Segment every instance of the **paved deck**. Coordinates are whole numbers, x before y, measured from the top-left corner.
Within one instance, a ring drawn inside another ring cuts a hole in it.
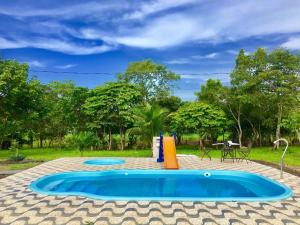
[[[170,224],[197,224],[243,224],[247,225],[258,224],[300,224],[300,178],[286,173],[284,175],[284,179],[279,180],[279,171],[273,168],[252,162],[248,164],[246,162],[234,164],[230,161],[222,163],[218,160],[201,160],[196,157],[187,156],[178,158],[182,169],[219,169],[242,170],[261,174],[284,183],[288,185],[292,188],[294,193],[292,197],[286,200],[274,202],[182,202],[175,201],[173,202],[147,201],[109,201],[95,200],[83,197],[69,196],[47,196],[35,193],[28,189],[28,185],[34,180],[45,175],[58,172],[82,170],[117,169],[161,169],[161,164],[156,163],[152,158],[126,158],[126,164],[120,165],[97,167],[85,166],[81,163],[88,158],[64,158],[48,162],[0,180],[0,225],[32,224],[75,225],[83,224],[87,221],[95,222],[96,225],[105,224],[122,224],[126,225],[137,224],[141,225],[148,224],[161,224],[165,225]]]

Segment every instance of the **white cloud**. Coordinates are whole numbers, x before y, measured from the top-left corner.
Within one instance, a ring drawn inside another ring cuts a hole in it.
[[[190,60],[187,58],[178,58],[180,59],[176,59],[165,61],[166,64],[186,64],[190,63]]]
[[[0,49],[6,49],[21,48],[26,46],[26,44],[22,41],[16,41],[10,40],[0,37]]]
[[[226,51],[228,54],[234,55],[238,55],[239,51],[238,50],[234,50],[230,49]]]
[[[0,7],[0,13],[6,15],[14,16],[19,18],[26,17],[47,17],[56,18],[57,20],[78,18],[80,17],[93,18],[97,19],[102,18],[104,20],[105,12],[110,11],[117,11],[124,8],[129,5],[125,1],[121,4],[117,1],[102,1],[100,2],[94,1],[86,2],[82,3],[64,4],[65,3],[59,4],[55,7],[41,7],[33,6],[29,4],[12,4],[6,7]]]
[[[295,50],[300,50],[300,36],[294,36],[296,37],[292,37],[287,40],[289,41],[287,41],[280,46],[286,48],[287,48]]]
[[[45,67],[45,63],[39,62],[41,61],[33,60],[31,61],[26,61],[25,64],[26,62],[29,66],[30,67],[35,67],[40,68]]]
[[[300,32],[300,1],[288,0],[266,0],[262,1],[258,0],[228,1],[179,0],[123,1],[113,0],[109,1],[91,1],[69,4],[55,4],[47,8],[38,4],[30,5],[9,3],[0,7],[0,13],[16,18],[19,23],[25,22],[16,28],[10,26],[15,36],[11,36],[10,32],[2,33],[9,36],[0,38],[0,48],[17,48],[28,47],[41,48],[71,54],[89,54],[100,53],[112,50],[121,45],[140,48],[162,49],[184,45],[208,43],[221,43],[238,40],[255,36],[261,36],[273,34],[287,34]],[[297,46],[297,39],[292,39],[285,46]],[[91,39],[104,43],[100,45],[90,43]],[[218,56],[213,54],[206,56],[206,59],[212,59]],[[81,40],[70,41],[70,36]],[[85,22],[76,25],[77,20]],[[27,28],[30,34],[26,35]],[[26,29],[20,30],[24,26]]]
[[[143,24],[137,29],[130,29],[124,34],[117,35],[114,40],[118,43],[129,46],[144,48],[165,48],[194,42],[203,43],[221,43],[230,41],[234,41],[254,36],[300,32],[300,1],[284,0],[279,0],[275,2],[270,0],[260,1],[245,0],[231,4],[223,2],[217,5],[206,6],[206,11],[201,8],[204,3],[202,2],[189,10],[182,11],[171,14],[163,15]]]
[[[213,53],[211,53],[203,55],[194,55],[190,57],[185,58],[181,58],[169,60],[165,61],[166,64],[192,64],[199,63],[199,60],[207,59],[206,60],[214,59],[220,54],[215,52]]]
[[[67,65],[62,65],[56,66],[56,68],[61,69],[67,69],[72,68],[77,66],[77,64],[65,64]]]
[[[199,72],[197,73],[185,74],[181,75],[181,79],[194,80],[199,80],[205,82],[210,78],[211,79],[217,79],[224,83],[228,82],[230,81],[228,72],[221,73],[217,73],[211,72],[212,73],[203,72]]]
[[[188,41],[194,41],[198,39],[206,39],[214,35],[212,31],[208,28],[204,29],[205,25],[191,17],[185,15],[175,14],[171,14],[157,19],[152,21],[144,26],[144,27],[132,30],[125,35],[120,35],[114,38],[117,43],[129,46],[145,48],[165,48],[174,46],[182,44]],[[201,30],[203,32],[197,32],[197,29]]]
[[[155,1],[148,1],[140,5],[139,9],[127,14],[125,14],[124,18],[127,19],[141,19],[149,15],[174,8],[198,2],[199,4],[199,0],[159,0]]]
[[[66,54],[81,55],[85,55],[92,54],[101,53],[112,50],[116,47],[115,46],[105,45],[107,44],[97,45],[91,45],[75,43],[74,42],[57,39],[37,38],[31,38],[30,40],[24,39],[21,42],[19,41],[8,40],[3,38],[0,38],[0,48],[4,49],[9,48],[26,48],[28,47],[44,49],[60,52],[62,52]]]
[[[212,53],[211,53],[203,55],[195,55],[190,58],[197,59],[212,59],[216,58],[219,54],[219,53],[214,52]]]

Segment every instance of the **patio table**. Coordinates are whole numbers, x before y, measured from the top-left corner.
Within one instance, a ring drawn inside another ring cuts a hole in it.
[[[229,148],[230,147],[240,146],[240,145],[239,143],[235,143],[231,141],[228,141]],[[225,147],[225,143],[221,142],[219,143],[215,143],[211,145],[213,146],[217,146],[217,150],[219,145],[220,146],[221,145]],[[232,149],[234,156],[233,161],[236,160],[237,150],[236,148],[232,148]],[[222,160],[222,153],[221,155],[221,162]],[[223,151],[224,151],[224,147],[223,149],[220,150]]]

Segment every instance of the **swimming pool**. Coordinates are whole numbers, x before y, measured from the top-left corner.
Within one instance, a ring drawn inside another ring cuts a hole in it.
[[[124,160],[118,159],[112,159],[109,158],[105,159],[96,159],[86,160],[84,163],[85,165],[94,166],[112,165],[124,164],[125,162]]]
[[[250,173],[238,171],[208,170],[124,170],[107,170],[109,171],[68,172],[55,174],[43,177],[31,183],[30,187],[33,191],[49,195],[76,195],[105,200],[167,200],[190,201],[273,201],[287,198],[293,194],[290,188],[266,177]]]

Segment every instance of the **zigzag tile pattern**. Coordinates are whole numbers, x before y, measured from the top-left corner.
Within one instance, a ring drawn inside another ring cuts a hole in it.
[[[27,186],[34,180],[45,175],[68,171],[89,170],[130,169],[160,169],[162,164],[156,163],[155,159],[149,158],[125,158],[126,163],[121,165],[105,166],[85,166],[82,162],[89,158],[63,158],[51,161],[38,166],[0,180],[0,225],[32,225],[36,224],[47,225],[81,225],[88,221],[98,225],[171,225],[175,224],[182,225],[218,224],[225,225],[229,224],[234,225],[261,225],[268,224],[277,225],[282,224],[287,225],[300,224],[300,178],[287,173],[284,174],[284,179],[280,179],[278,170],[267,166],[252,162],[248,164],[246,162],[234,163],[230,161],[222,163],[216,159],[211,161],[193,156],[178,157],[182,169],[208,169],[241,170],[260,174],[279,181],[288,185],[293,189],[293,196],[287,200],[272,202],[190,202],[168,201],[108,201],[96,200],[78,196],[48,196],[32,192]]]

